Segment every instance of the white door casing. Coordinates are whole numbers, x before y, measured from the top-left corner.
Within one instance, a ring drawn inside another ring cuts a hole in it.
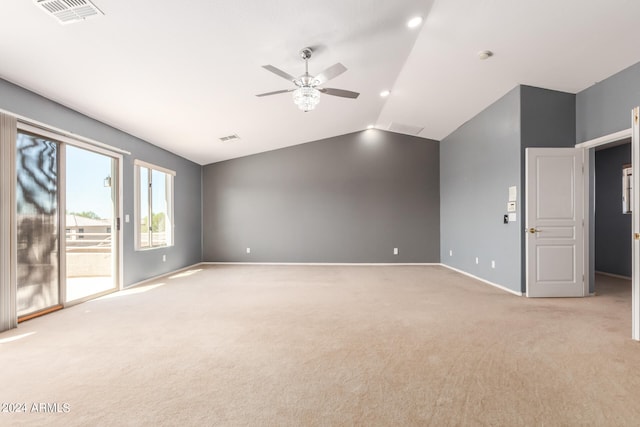
[[[637,196],[640,189],[640,127],[639,123],[640,107],[635,107],[632,112],[632,179],[633,193],[631,197],[632,203],[632,309],[632,338],[635,340],[640,340],[640,241],[640,197]]]
[[[586,295],[584,283],[584,243],[583,200],[584,194],[583,150],[575,148],[526,148],[525,153],[526,224],[526,296],[531,297],[582,297]]]

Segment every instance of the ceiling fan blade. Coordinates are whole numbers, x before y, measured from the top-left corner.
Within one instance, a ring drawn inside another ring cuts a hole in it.
[[[316,76],[315,76],[314,80],[317,81],[316,85],[321,85],[329,80],[334,78],[347,71],[346,67],[340,63],[337,63],[323,71]]]
[[[294,91],[296,89],[287,89],[285,90],[281,90],[270,92],[259,94],[255,95],[258,97],[268,96],[273,95],[290,92]]]
[[[286,79],[287,80],[292,82],[296,80],[297,79],[293,76],[271,65],[263,65],[262,67],[267,70],[272,72],[273,73]]]
[[[358,98],[359,94],[359,93],[351,91],[339,89],[331,88],[319,88],[318,90],[323,93],[330,95],[354,99]]]

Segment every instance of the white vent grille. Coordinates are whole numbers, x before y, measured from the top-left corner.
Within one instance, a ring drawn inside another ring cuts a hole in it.
[[[388,128],[389,131],[404,134],[417,136],[424,128],[424,127],[415,126],[411,125],[407,125],[394,122],[392,122]]]
[[[84,20],[88,18],[105,14],[97,8],[91,1],[87,0],[33,0],[43,11],[57,20],[62,24],[67,24]]]
[[[241,138],[236,134],[231,135],[218,138],[220,139],[220,141],[224,142],[233,140],[237,140]]]

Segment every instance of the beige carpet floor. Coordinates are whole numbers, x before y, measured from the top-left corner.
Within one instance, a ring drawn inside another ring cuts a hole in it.
[[[640,343],[630,340],[630,282],[609,278],[598,283],[597,297],[578,299],[530,299],[511,295],[439,266],[202,266],[143,286],[91,301],[21,324],[17,329],[0,334],[0,403],[26,403],[27,413],[0,413],[0,425],[123,426],[129,425],[224,426],[248,425],[299,426],[377,425],[491,426],[640,426]],[[45,403],[58,413],[32,413],[33,404]]]

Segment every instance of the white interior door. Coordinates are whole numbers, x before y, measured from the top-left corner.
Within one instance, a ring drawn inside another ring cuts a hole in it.
[[[583,199],[583,150],[574,148],[527,148],[525,153],[526,223],[526,296],[531,297],[585,297],[583,262],[584,264]]]
[[[640,340],[640,242],[640,197],[638,197],[640,189],[640,127],[639,123],[640,107],[636,107],[632,112],[632,192],[632,231],[634,234],[632,241],[632,338],[635,340]]]

